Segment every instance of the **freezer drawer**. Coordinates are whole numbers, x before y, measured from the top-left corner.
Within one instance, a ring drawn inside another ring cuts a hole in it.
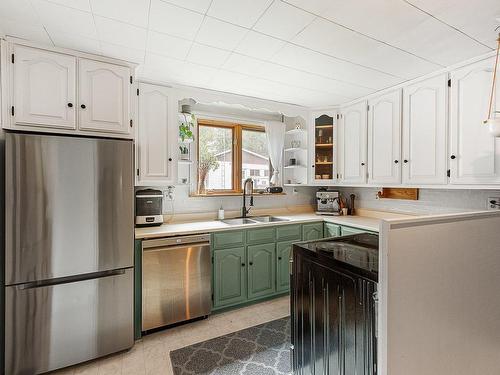
[[[179,237],[172,239],[143,241],[143,261],[142,265],[143,275],[143,315],[142,330],[147,330],[210,314],[212,305],[211,298],[211,260],[209,240],[209,235]],[[172,245],[186,240],[191,243],[176,245]]]
[[[133,346],[133,268],[111,271],[110,276],[46,286],[22,285],[6,287],[5,325],[6,375],[37,374],[85,361],[125,349]]]
[[[6,136],[6,158],[5,241],[5,284],[9,285],[133,266],[134,217],[133,198],[133,145],[132,141],[13,133],[8,132]]]

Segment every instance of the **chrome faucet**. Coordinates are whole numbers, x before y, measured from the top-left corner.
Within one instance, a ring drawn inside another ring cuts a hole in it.
[[[243,199],[242,214],[242,218],[245,218],[253,205],[253,182],[252,178],[248,178],[244,181],[243,188]],[[246,205],[247,185],[250,184],[250,194],[249,192],[250,198],[250,206],[247,210]]]

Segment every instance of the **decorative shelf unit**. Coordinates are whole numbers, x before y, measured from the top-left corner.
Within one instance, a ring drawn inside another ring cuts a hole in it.
[[[321,113],[316,113],[313,117],[313,130],[314,134],[313,143],[313,162],[312,166],[313,170],[312,179],[315,183],[320,183],[331,182],[336,179],[336,161],[335,154],[336,132],[336,115],[332,112],[323,112]]]
[[[285,123],[286,127],[285,136],[285,145],[283,162],[284,166],[283,175],[283,184],[286,186],[295,186],[307,184],[307,172],[308,154],[307,150],[308,134],[305,119],[298,117],[293,118],[285,117]]]

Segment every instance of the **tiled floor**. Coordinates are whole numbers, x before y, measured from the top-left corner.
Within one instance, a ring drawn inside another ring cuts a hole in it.
[[[144,337],[135,343],[134,347],[127,352],[114,355],[78,366],[73,367],[52,373],[54,375],[158,375],[168,375],[172,374],[169,352],[176,349],[253,326],[289,315],[289,296],[280,298],[224,313],[212,315],[207,319],[164,330]]]

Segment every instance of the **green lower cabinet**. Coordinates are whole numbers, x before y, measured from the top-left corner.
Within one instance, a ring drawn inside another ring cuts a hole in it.
[[[214,307],[220,307],[240,303],[246,301],[246,260],[244,247],[237,247],[239,248],[223,249],[214,251],[214,301]]]
[[[277,243],[276,247],[277,267],[276,266],[277,272],[276,281],[277,287],[277,291],[280,292],[289,290],[290,285],[289,264],[290,255],[293,243],[297,241],[289,241],[287,242],[283,242]]]
[[[362,233],[372,233],[372,232],[365,230],[357,228],[342,226],[341,233],[342,236],[344,236]]]
[[[329,223],[325,223],[324,226],[324,236],[325,238],[332,237],[336,237],[341,236],[341,226],[337,224]]]
[[[276,290],[276,265],[275,261],[276,257],[275,242],[266,244],[250,246],[247,247],[248,271],[248,300],[273,294]]]
[[[314,240],[323,238],[323,222],[319,222],[317,223],[303,224],[302,229],[302,240],[305,241]]]

